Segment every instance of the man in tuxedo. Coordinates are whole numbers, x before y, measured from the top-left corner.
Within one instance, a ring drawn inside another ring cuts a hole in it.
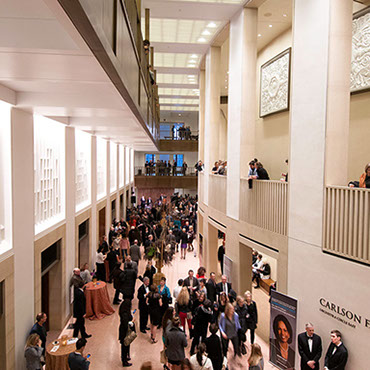
[[[197,278],[195,277],[194,276],[194,272],[193,270],[189,270],[188,273],[188,277],[184,279],[184,286],[188,288],[191,299],[194,299],[195,297],[195,291],[198,290],[199,286],[199,282]]]
[[[313,369],[315,370],[319,370],[319,361],[321,357],[322,353],[322,342],[320,337],[314,333],[314,325],[308,322],[305,326],[306,331],[298,335],[298,345],[299,353],[301,357],[301,370],[309,370]]]
[[[348,352],[341,340],[342,336],[341,332],[337,330],[331,330],[331,343],[328,349],[325,357],[324,370],[345,370],[345,366],[347,362],[348,356]]]
[[[228,297],[232,288],[231,285],[232,284],[227,282],[227,277],[226,275],[222,275],[221,282],[217,284],[216,288],[217,290],[217,295],[220,295],[221,292],[225,292]]]
[[[145,334],[146,334],[146,330],[149,330],[148,326],[147,328],[148,318],[149,311],[148,310],[148,306],[146,302],[147,295],[149,294],[149,284],[150,280],[147,276],[143,278],[143,283],[139,289],[138,290],[137,297],[139,301],[139,303],[138,307],[140,311],[140,331]]]
[[[92,335],[87,334],[85,328],[86,305],[86,301],[83,289],[84,283],[81,281],[77,289],[76,287],[74,291],[73,311],[73,315],[76,320],[74,324],[74,328],[73,337],[77,338],[80,331],[82,338],[88,338]]]
[[[218,260],[220,264],[221,268],[221,271],[223,275],[223,262],[224,258],[223,258],[225,254],[225,239],[224,241],[223,239],[222,244],[218,249]]]
[[[214,272],[211,272],[210,277],[206,285],[207,293],[207,297],[212,303],[213,304],[216,302],[217,298],[216,299],[217,293],[216,276]]]
[[[84,355],[83,357],[83,352],[85,348],[87,342],[85,338],[80,338],[76,343],[76,351],[69,354],[68,359],[68,364],[70,369],[73,370],[88,370],[90,365],[90,363]]]

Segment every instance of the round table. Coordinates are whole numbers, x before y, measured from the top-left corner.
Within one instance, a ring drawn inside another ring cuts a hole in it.
[[[110,303],[107,287],[105,282],[99,281],[95,283],[91,282],[87,283],[85,287],[86,307],[86,318],[89,318],[90,320],[97,319],[103,319],[106,315],[110,315],[115,312]]]
[[[45,359],[46,363],[46,370],[69,370],[68,362],[68,358],[69,354],[75,351],[76,347],[75,343],[69,344],[62,346],[62,342],[63,340],[60,338],[56,340],[57,344],[51,343],[46,347],[46,355]],[[50,352],[55,346],[59,346],[58,350],[54,352]],[[73,339],[70,337],[64,340],[68,340]]]

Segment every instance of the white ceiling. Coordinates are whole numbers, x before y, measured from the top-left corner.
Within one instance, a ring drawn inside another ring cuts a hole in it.
[[[83,40],[60,7],[57,0],[1,0],[0,5],[0,84],[16,92],[16,106],[29,111],[51,117],[75,127],[132,147],[137,150],[156,150],[154,145]]]
[[[154,67],[157,71],[161,110],[186,110],[190,108],[185,103],[185,99],[198,98],[199,90],[192,90],[192,85],[196,83],[198,88],[199,82],[195,79],[187,80],[186,75],[198,75],[201,60],[217,36],[230,20],[250,0],[142,0],[142,15],[145,8],[150,8],[150,38],[151,44],[154,48]],[[291,26],[292,0],[265,0],[258,10],[258,50],[260,50],[280,34]],[[222,74],[221,95],[227,95],[228,81],[228,39],[222,47]],[[167,100],[174,97],[181,97],[177,101]],[[142,29],[145,30],[145,20],[142,18]],[[190,58],[196,54],[197,58]],[[179,105],[180,100],[184,105]]]

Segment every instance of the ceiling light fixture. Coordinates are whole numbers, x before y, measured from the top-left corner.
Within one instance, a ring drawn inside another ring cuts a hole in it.
[[[272,28],[272,24],[270,24],[269,27]]]
[[[211,33],[211,31],[210,33],[207,29],[203,31],[202,34],[203,35],[207,36],[212,34]]]
[[[212,28],[216,28],[217,26],[214,22],[210,22],[207,26],[207,27]]]
[[[200,37],[199,39],[198,37],[198,42],[206,42],[206,39],[204,37]]]
[[[287,14],[283,14],[283,17],[287,17]]]
[[[263,35],[259,34],[258,33],[258,37],[261,37]]]
[[[194,58],[198,58],[198,56],[196,54],[192,54],[191,57]]]

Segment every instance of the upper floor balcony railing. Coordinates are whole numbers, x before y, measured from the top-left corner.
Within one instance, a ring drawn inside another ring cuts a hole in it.
[[[209,188],[208,201],[210,206],[214,208],[223,213],[226,213],[226,200],[227,180],[227,176],[209,174]]]
[[[177,176],[175,177],[182,176],[196,176],[196,172],[194,167],[189,167],[185,169],[182,167],[176,167],[170,166],[172,167],[159,166],[157,165],[153,167],[139,166],[135,166],[135,176]]]
[[[286,182],[270,180],[253,180],[253,186],[250,190],[247,179],[241,178],[240,209],[240,219],[248,223],[273,232],[283,235],[287,235],[287,218],[288,208],[287,204],[288,194],[288,183]]]
[[[344,186],[326,186],[325,191],[325,203],[323,237],[323,250],[337,255],[358,261],[363,263],[370,264],[370,189],[342,187]]]

